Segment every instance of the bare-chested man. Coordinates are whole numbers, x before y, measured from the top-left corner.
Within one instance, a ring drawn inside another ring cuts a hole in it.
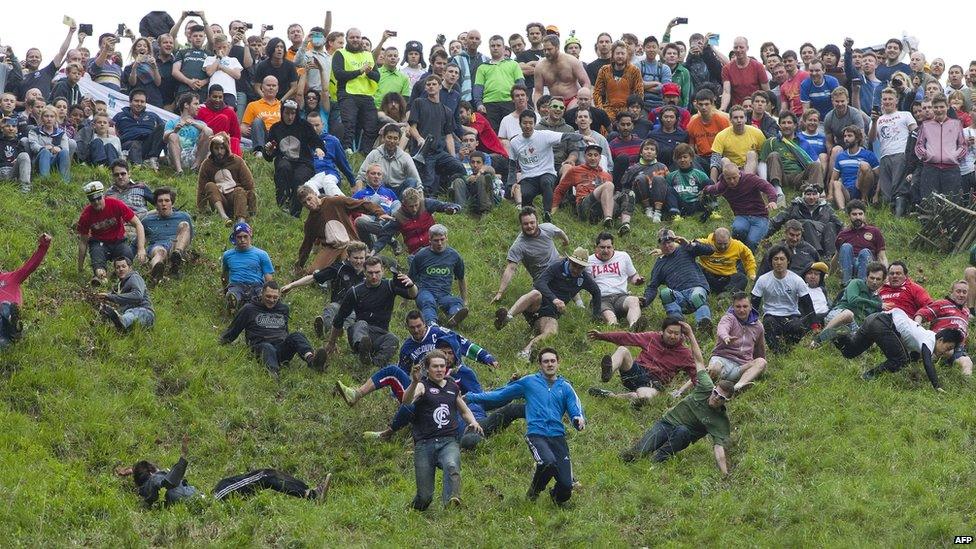
[[[554,97],[562,97],[567,108],[572,108],[575,104],[578,91],[581,87],[590,87],[590,82],[585,70],[583,63],[571,55],[561,52],[559,36],[554,35],[547,35],[542,42],[545,53],[545,59],[539,61],[535,69],[534,97],[542,97],[544,87],[548,87],[548,94]]]

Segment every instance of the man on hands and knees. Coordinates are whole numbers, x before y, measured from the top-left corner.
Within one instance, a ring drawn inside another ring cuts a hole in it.
[[[711,437],[716,463],[723,476],[728,476],[729,470],[725,449],[729,442],[731,429],[726,408],[726,404],[734,394],[734,383],[725,379],[714,384],[705,367],[703,357],[697,345],[693,345],[697,384],[692,392],[664,414],[641,438],[633,447],[622,452],[620,457],[626,462],[632,462],[651,453],[654,462],[663,462],[690,445],[707,434]],[[692,341],[694,336],[689,327],[687,331]]]
[[[557,351],[552,348],[543,348],[539,354],[540,373],[528,375],[501,388],[487,393],[470,393],[464,397],[467,402],[489,406],[502,404],[521,397],[526,401],[525,413],[527,425],[526,438],[536,464],[535,473],[526,495],[533,502],[553,478],[557,481],[549,493],[556,505],[564,505],[571,498],[573,483],[572,468],[562,417],[568,413],[575,429],[582,431],[585,427],[585,416],[579,399],[569,382],[558,375],[559,359]]]
[[[306,337],[301,332],[289,332],[288,325],[291,310],[288,305],[280,301],[281,292],[278,285],[273,281],[267,281],[263,286],[259,301],[246,304],[237,313],[230,326],[220,337],[220,344],[230,344],[243,332],[248,346],[254,354],[259,356],[273,377],[277,379],[282,363],[286,363],[298,354],[312,369],[323,371],[327,359],[324,349],[313,350]]]
[[[605,383],[611,380],[615,372],[619,372],[621,381],[628,393],[617,393],[596,387],[590,388],[589,394],[599,397],[610,397],[634,400],[640,403],[650,400],[665,390],[664,386],[670,383],[679,370],[685,370],[693,384],[695,378],[694,374],[692,352],[683,344],[687,340],[697,350],[697,342],[693,335],[685,334],[685,327],[690,334],[690,327],[678,317],[669,316],[663,320],[661,332],[645,332],[641,333],[588,331],[588,339],[607,341],[619,345],[612,355],[604,355],[601,361],[601,381]],[[641,349],[636,361],[626,346],[636,346]]]
[[[675,235],[674,231],[665,228],[657,232],[661,255],[654,264],[645,289],[642,306],[646,308],[652,304],[660,286],[665,286],[660,295],[662,306],[669,316],[681,317],[684,313],[693,311],[698,329],[706,333],[712,330],[711,313],[707,302],[708,290],[708,283],[696,258],[700,256],[712,254],[715,250],[710,245],[699,242],[689,242],[686,238]]]
[[[951,357],[952,363],[959,366],[963,375],[968,377],[972,376],[973,364],[966,350],[966,343],[970,314],[967,305],[969,290],[966,280],[958,280],[952,284],[950,293],[944,298],[932,302],[918,310],[915,316],[916,323],[928,322],[932,331],[937,333],[946,328],[951,328],[959,331],[962,335],[963,341],[953,352]]]
[[[589,266],[587,249],[578,247],[569,257],[552,262],[534,281],[534,289],[520,297],[510,309],[500,308],[496,310],[495,327],[500,330],[513,319],[514,315],[521,313],[537,335],[533,337],[518,355],[523,360],[530,361],[532,348],[542,340],[557,333],[558,329],[558,318],[564,313],[567,302],[572,301],[582,289],[590,293],[592,316],[599,319],[601,311],[601,290],[587,270]]]

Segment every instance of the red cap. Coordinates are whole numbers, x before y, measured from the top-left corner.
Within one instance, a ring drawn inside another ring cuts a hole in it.
[[[671,82],[672,83],[667,83],[662,86],[662,96],[681,96],[681,89],[679,85],[675,83]]]

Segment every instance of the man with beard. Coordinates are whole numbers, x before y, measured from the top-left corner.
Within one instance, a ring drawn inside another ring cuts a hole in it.
[[[590,82],[582,63],[570,55],[560,52],[558,36],[550,34],[546,36],[543,42],[545,57],[535,68],[534,93],[538,96],[543,95],[543,89],[547,87],[551,96],[562,98],[568,107],[574,106],[579,87],[590,87]]]
[[[347,153],[351,153],[354,140],[361,130],[362,133],[359,150],[366,153],[376,140],[378,131],[378,119],[374,96],[378,87],[379,73],[374,66],[374,60],[371,52],[364,50],[361,31],[357,28],[350,28],[346,34],[346,47],[335,52],[332,61],[332,71],[337,83],[337,98],[344,130],[341,142]]]
[[[545,34],[545,28],[541,23],[531,22],[526,27],[526,37],[530,43],[530,48],[517,54],[516,59],[525,77],[525,84],[528,91],[528,99],[532,100],[532,94],[535,87],[535,79],[536,67],[545,56],[545,52],[543,48],[543,37]]]
[[[314,168],[312,162],[312,154],[321,159],[325,156],[325,146],[318,134],[308,122],[297,118],[298,104],[291,99],[283,101],[281,109],[281,120],[271,127],[265,147],[264,158],[268,161],[274,160],[274,179],[276,190],[276,201],[279,207],[288,208],[292,217],[299,217],[302,206],[295,193],[297,188],[314,175]]]
[[[551,223],[545,223],[539,224],[535,208],[528,206],[522,208],[519,214],[521,232],[508,250],[506,267],[500,278],[499,289],[492,299],[492,303],[500,301],[516,272],[521,262],[534,280],[551,263],[560,257],[554,241],[558,239],[563,247],[569,246],[569,238],[563,230]]]
[[[256,212],[256,196],[253,175],[242,157],[230,153],[230,138],[225,132],[214,136],[210,142],[210,154],[202,164],[198,175],[197,206],[200,211],[215,209],[226,224],[253,216]],[[232,219],[228,212],[234,215]]]
[[[355,214],[368,214],[385,221],[393,221],[393,217],[385,213],[381,206],[369,200],[363,199],[355,199],[344,196],[329,196],[319,197],[317,191],[307,186],[300,186],[296,196],[309,211],[304,226],[304,237],[299,249],[295,268],[296,272],[303,270],[315,243],[320,247],[307,272],[310,273],[328,266],[345,255],[345,248],[351,239],[358,239],[358,234],[351,217]]]
[[[617,41],[612,47],[611,62],[601,68],[594,83],[593,94],[595,105],[605,111],[610,119],[615,119],[618,113],[626,112],[628,98],[642,93],[643,85],[639,69],[628,62],[629,51],[625,43]]]
[[[863,131],[859,126],[851,125],[844,128],[843,133],[843,150],[836,154],[832,168],[832,175],[827,195],[828,202],[832,197],[839,209],[844,209],[851,198],[868,200],[877,178],[880,164],[874,152],[861,146],[863,138]]]
[[[885,265],[889,264],[885,252],[885,238],[879,229],[866,223],[865,213],[867,208],[865,202],[858,200],[853,200],[848,205],[846,210],[851,223],[850,227],[841,230],[835,241],[837,256],[842,275],[842,284],[845,288],[852,276],[862,279],[866,277],[868,264],[873,261],[878,261]]]
[[[206,103],[199,108],[196,117],[202,121],[212,130],[213,134],[226,133],[230,138],[231,152],[238,156],[242,155],[241,144],[241,127],[235,110],[225,104],[224,100],[225,90],[219,84],[213,84],[209,90]],[[233,93],[233,90],[228,90],[228,93]]]
[[[596,131],[605,136],[612,130],[612,123],[610,118],[606,111],[595,106],[593,102],[594,101],[593,92],[587,87],[582,87],[578,92],[576,106],[567,110],[564,116],[564,121],[575,129],[578,129],[576,118],[578,112],[583,111],[589,112],[591,119],[591,129]]]

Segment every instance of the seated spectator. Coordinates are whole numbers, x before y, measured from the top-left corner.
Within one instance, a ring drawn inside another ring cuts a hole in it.
[[[148,167],[154,170],[158,170],[158,158],[163,148],[164,143],[163,136],[165,125],[158,115],[146,110],[146,93],[140,89],[131,90],[129,95],[130,105],[121,109],[113,118],[116,132],[121,141],[123,151],[128,151],[128,160],[134,165],[141,165],[145,162]]]
[[[758,154],[766,139],[762,131],[755,127],[746,124],[746,111],[741,105],[733,105],[729,111],[731,126],[720,131],[716,135],[712,143],[712,153],[710,167],[710,172],[713,179],[718,178],[722,164],[722,159],[727,157],[743,174],[756,174],[758,170]]]
[[[715,104],[715,95],[710,89],[698,89],[695,94],[695,103],[698,113],[691,118],[686,129],[689,135],[689,142],[695,149],[698,167],[703,168],[711,165],[712,149],[713,141],[718,133],[731,125],[729,118],[725,113],[718,110]]]
[[[889,264],[885,252],[885,239],[879,228],[866,223],[866,215],[867,206],[863,201],[853,200],[848,205],[846,210],[850,221],[850,226],[843,229],[839,232],[835,240],[835,246],[837,250],[837,259],[841,269],[842,279],[842,285],[846,286],[852,276],[865,279],[867,265],[873,261],[878,261],[885,265]]]
[[[708,284],[699,264],[695,261],[697,257],[714,253],[714,248],[701,242],[690,242],[683,237],[676,236],[672,230],[665,228],[658,231],[658,239],[661,255],[656,261],[649,276],[642,303],[642,307],[646,308],[652,304],[660,286],[666,286],[660,293],[661,302],[667,315],[680,317],[686,312],[693,312],[699,329],[708,334],[712,329],[711,314],[707,300],[708,292]]]
[[[572,189],[575,197],[576,213],[581,220],[596,224],[601,218],[604,229],[612,228],[614,219],[619,216],[620,220],[619,233],[624,235],[630,232],[630,220],[633,210],[634,196],[629,190],[615,191],[610,174],[600,168],[599,163],[602,156],[602,151],[599,145],[591,144],[585,148],[585,164],[573,167],[564,176],[554,191],[552,213],[556,212],[563,199],[563,195]]]
[[[79,156],[86,160],[90,164],[97,166],[101,165],[110,166],[122,157],[122,145],[119,137],[112,133],[109,117],[105,114],[96,113],[89,128],[80,131],[78,140]]]
[[[409,254],[415,254],[420,248],[429,245],[429,229],[436,222],[432,214],[440,212],[450,215],[460,213],[461,205],[424,197],[423,193],[418,189],[406,189],[401,196],[401,207],[394,216],[395,222],[387,226],[386,231],[392,234],[401,233]]]
[[[17,133],[17,119],[10,117],[4,117],[0,123],[0,165],[0,180],[17,180],[20,185],[20,190],[25,193],[30,192],[31,188],[31,157]]]
[[[225,104],[225,98],[234,94],[232,89],[225,94],[223,87],[219,84],[211,84],[208,93],[206,103],[200,106],[195,117],[203,121],[214,135],[225,132],[230,138],[231,152],[238,156],[242,156],[241,143],[241,127],[235,110]]]
[[[815,263],[824,259],[816,248],[811,244],[803,239],[803,226],[799,220],[791,219],[784,224],[784,238],[777,244],[785,246],[790,253],[789,270],[801,276]],[[760,263],[758,274],[763,275],[772,269],[769,252],[767,251]]]
[[[134,40],[130,53],[130,58],[134,61],[124,68],[121,77],[128,89],[141,89],[146,92],[147,102],[151,105],[162,108],[164,104],[161,88],[162,84],[162,75],[152,50],[152,46],[149,38],[142,37]]]
[[[601,312],[603,320],[609,325],[614,326],[618,324],[618,316],[624,318],[630,331],[643,331],[647,322],[642,320],[639,297],[628,293],[627,283],[638,285],[644,284],[644,279],[638,273],[628,252],[614,250],[613,234],[602,232],[596,237],[596,253],[589,256],[589,266],[591,274],[601,291]]]
[[[281,120],[281,103],[276,96],[279,88],[277,79],[273,76],[268,76],[259,84],[261,98],[248,103],[241,121],[241,136],[250,138],[252,142],[252,149],[257,157],[261,158],[263,154],[267,133],[273,125]]]
[[[257,202],[254,181],[250,170],[241,157],[230,153],[230,137],[226,134],[217,134],[210,141],[210,154],[201,165],[198,176],[197,199],[197,208],[202,211],[215,209],[223,221],[228,225],[236,221],[242,221],[255,215]],[[229,211],[234,217],[228,216]]]
[[[113,266],[118,282],[117,286],[109,293],[99,293],[95,296],[101,303],[99,307],[99,313],[111,322],[121,332],[128,332],[135,323],[149,329],[154,324],[155,316],[146,284],[140,274],[132,269],[131,258],[123,256],[113,258]]]
[[[246,222],[241,221],[235,224],[231,232],[230,241],[233,246],[221,255],[223,294],[228,313],[233,316],[242,305],[253,301],[261,294],[264,284],[272,280],[274,268],[267,252],[253,245],[253,231]]]
[[[821,256],[830,259],[836,252],[836,236],[843,229],[843,224],[827,201],[821,198],[821,188],[812,182],[803,186],[802,196],[794,198],[788,207],[771,219],[768,235],[774,235],[788,220],[798,220],[803,226],[803,239],[814,247]]]
[[[442,325],[453,330],[467,317],[469,311],[467,307],[468,295],[464,261],[456,250],[448,245],[447,240],[448,229],[444,225],[434,224],[428,231],[430,244],[417,252],[410,263],[409,277],[419,286],[416,301],[425,322],[432,325],[440,324],[438,317],[438,308],[448,316]],[[459,296],[452,295],[453,280],[457,280]]]
[[[871,262],[867,267],[867,275],[865,279],[855,278],[851,280],[824,319],[825,323],[824,327],[811,342],[811,349],[830,341],[843,331],[847,333],[852,333],[857,331],[868,315],[881,311],[882,303],[881,299],[878,295],[878,291],[884,283],[887,276],[887,268],[879,262]]]
[[[478,150],[468,152],[470,147],[462,144],[461,155],[467,153],[466,171],[467,175],[465,180],[456,179],[452,188],[455,203],[469,207],[472,213],[476,215],[481,215],[490,211],[501,198],[501,181],[490,163],[490,156]],[[462,157],[462,166],[466,160]]]
[[[813,304],[813,311],[810,321],[811,328],[816,331],[820,330],[824,323],[826,314],[830,311],[831,305],[830,299],[827,297],[825,287],[825,279],[829,272],[829,268],[827,264],[822,262],[816,262],[804,273],[803,277],[808,287],[811,300]]]
[[[814,109],[807,109],[803,114],[800,120],[800,124],[796,136],[798,143],[807,153],[811,159],[819,162],[823,173],[825,177],[829,172],[829,165],[828,160],[831,152],[826,148],[826,137],[820,126],[820,117],[819,112]]]
[[[771,247],[768,253],[772,267],[771,271],[758,277],[752,291],[752,307],[763,312],[762,322],[764,326],[766,343],[769,349],[776,353],[786,352],[802,338],[809,329],[813,312],[813,306],[808,287],[803,278],[788,269],[791,257],[789,250],[785,246],[778,245]]]
[[[160,280],[168,264],[171,276],[177,275],[186,258],[185,253],[193,238],[193,225],[191,217],[185,212],[175,209],[176,191],[169,187],[159,187],[153,193],[156,209],[148,214],[142,219],[150,261],[149,266],[152,279]]]
[[[888,277],[884,285],[879,289],[878,293],[882,301],[882,311],[889,311],[893,309],[900,309],[913,319],[923,306],[929,305],[933,301],[927,291],[908,276],[909,271],[905,262],[899,260],[891,263],[888,267]]]
[[[200,107],[200,101],[197,94],[185,93],[178,98],[176,106],[180,114],[180,118],[170,120],[165,124],[164,139],[167,144],[167,155],[177,177],[183,176],[184,167],[194,172],[198,171],[201,164],[209,152],[209,143],[214,133],[208,125],[197,117]]]
[[[321,195],[328,195],[332,196],[344,194],[339,188],[340,170],[352,187],[355,183],[355,177],[352,173],[352,169],[338,139],[325,130],[325,120],[316,112],[312,112],[304,119],[310,124],[325,146],[323,157],[313,156],[312,160],[315,173],[304,185],[313,187]]]
[[[400,208],[401,204],[400,200],[394,192],[383,184],[384,175],[380,164],[372,164],[367,169],[367,186],[353,194],[352,198],[359,200],[367,200],[378,205],[387,216],[394,215]],[[399,253],[399,244],[385,231],[386,225],[377,215],[363,214],[355,218],[356,229],[370,240],[365,240],[370,246],[372,253],[377,253],[392,241],[395,253]]]
[[[670,210],[674,205],[673,197],[669,197],[669,187],[665,178],[668,174],[668,167],[657,160],[657,143],[652,139],[645,139],[642,143],[640,149],[640,156],[634,164],[630,166],[621,178],[620,187],[624,192],[632,192],[635,200],[643,209],[646,216],[656,223],[661,222],[661,213],[663,206],[667,203],[671,214]]]
[[[707,174],[695,166],[695,151],[690,145],[683,143],[675,147],[674,156],[677,169],[668,173],[666,179],[668,187],[668,200],[672,201],[667,207],[673,219],[680,220],[681,216],[701,213],[701,219],[721,219],[721,215],[717,211],[718,206],[717,201],[702,194],[703,189],[713,183]],[[651,220],[659,223],[660,217],[652,214]]]
[[[613,161],[612,175],[615,186],[619,186],[625,172],[638,158],[643,140],[634,133],[635,116],[626,110],[617,114],[616,119],[616,135],[609,139],[609,144]]]
[[[719,227],[705,238],[697,240],[714,248],[713,254],[699,256],[697,260],[700,264],[711,294],[716,295],[725,292],[734,293],[744,291],[748,283],[756,279],[756,262],[752,251],[740,241],[731,237],[730,231],[724,227]],[[737,270],[740,263],[742,271]]]
[[[96,180],[85,185],[83,189],[90,203],[82,210],[76,229],[79,237],[78,270],[82,272],[86,254],[90,255],[94,276],[91,282],[94,287],[107,283],[106,260],[126,257],[131,261],[134,256],[143,264],[146,259],[144,230],[140,221],[133,211],[120,200],[105,196],[104,185]],[[136,253],[133,255],[133,248],[125,241],[125,224],[134,225],[136,232]]]
[[[205,59],[203,65],[203,71],[209,78],[208,90],[219,85],[222,90],[228,90],[223,99],[224,103],[231,109],[236,111],[237,105],[236,91],[237,81],[241,78],[243,67],[237,59],[229,54],[231,45],[229,39],[224,34],[216,34],[213,39],[213,48],[214,54]]]
[[[707,195],[723,195],[728,202],[735,216],[732,225],[733,236],[745,242],[751,250],[755,250],[760,240],[766,235],[769,224],[768,211],[777,208],[777,191],[768,181],[756,175],[742,172],[729,159],[722,159],[722,174],[715,184],[706,187],[701,191]],[[762,196],[765,195],[765,204]]]
[[[40,177],[46,177],[50,175],[52,166],[56,166],[64,182],[70,182],[70,168],[71,160],[69,148],[69,141],[64,130],[57,125],[57,110],[50,105],[43,108],[39,124],[31,127],[28,137],[30,149],[36,160]]]
[[[52,239],[51,235],[44,233],[39,236],[37,248],[30,258],[18,269],[8,272],[0,269],[0,353],[14,342],[21,340],[23,333],[23,327],[20,321],[21,308],[23,304],[21,286],[24,282],[37,268],[43,260],[50,246]]]
[[[312,369],[322,371],[325,365],[326,355],[323,349],[314,350],[302,332],[289,332],[290,307],[280,300],[281,291],[275,281],[267,280],[262,286],[259,301],[247,303],[237,312],[230,326],[220,336],[221,345],[232,343],[243,331],[248,346],[254,355],[259,356],[273,378],[277,379],[281,365],[297,355]]]
[[[353,190],[360,190],[365,183],[366,168],[374,164],[380,164],[383,168],[384,178],[384,184],[393,190],[400,197],[406,188],[417,188],[420,184],[420,175],[412,157],[398,146],[401,134],[399,127],[394,124],[387,124],[382,129],[382,144],[368,153],[360,166]]]
[[[682,88],[673,81],[662,86],[663,105],[651,109],[647,114],[647,118],[652,125],[652,129],[657,130],[662,125],[661,115],[667,107],[671,107],[675,113],[675,126],[681,130],[685,131],[692,115],[688,110],[681,105]]]
[[[121,38],[111,33],[105,33],[99,36],[98,43],[99,50],[97,56],[89,61],[87,67],[87,72],[93,81],[115,91],[121,91],[122,77],[122,69],[119,55],[115,49]]]
[[[678,108],[672,105],[666,105],[661,108],[657,115],[658,124],[648,133],[647,138],[654,140],[657,145],[657,157],[661,163],[670,168],[675,164],[674,152],[678,145],[687,143],[689,137],[687,131],[677,125],[679,113]]]
[[[839,209],[844,209],[848,201],[852,199],[867,199],[871,196],[878,174],[880,162],[874,152],[861,146],[864,134],[860,127],[852,125],[843,129],[844,148],[835,157],[827,200],[833,199]]]
[[[66,77],[57,83],[53,88],[49,99],[54,100],[55,98],[62,97],[66,99],[69,107],[72,107],[81,103],[83,96],[78,84],[84,73],[83,67],[78,63],[69,63],[65,71]]]
[[[274,179],[276,191],[276,201],[279,207],[286,208],[293,217],[299,217],[303,205],[296,195],[296,189],[314,176],[314,168],[312,162],[313,155],[321,159],[325,156],[325,146],[318,134],[307,121],[297,118],[298,106],[295,101],[288,99],[281,104],[281,120],[273,125],[268,132],[264,150],[265,160],[274,162]]]
[[[118,159],[109,166],[112,176],[112,184],[106,192],[107,196],[120,200],[135,213],[140,220],[149,212],[148,205],[155,205],[155,196],[152,190],[144,183],[132,181],[130,177],[130,167],[126,159]],[[127,231],[127,237],[134,236]]]
[[[766,139],[759,152],[758,160],[766,164],[767,177],[771,184],[780,189],[784,186],[791,188],[804,188],[808,185],[822,187],[823,177],[823,168],[816,155],[812,157],[804,147],[802,141],[796,138],[797,118],[790,112],[780,114],[779,123],[780,136],[772,136]]]
[[[499,157],[508,158],[508,152],[505,146],[498,137],[488,120],[481,112],[474,110],[470,103],[462,101],[458,108],[458,113],[464,134],[473,133],[476,137],[478,143],[477,150]]]

